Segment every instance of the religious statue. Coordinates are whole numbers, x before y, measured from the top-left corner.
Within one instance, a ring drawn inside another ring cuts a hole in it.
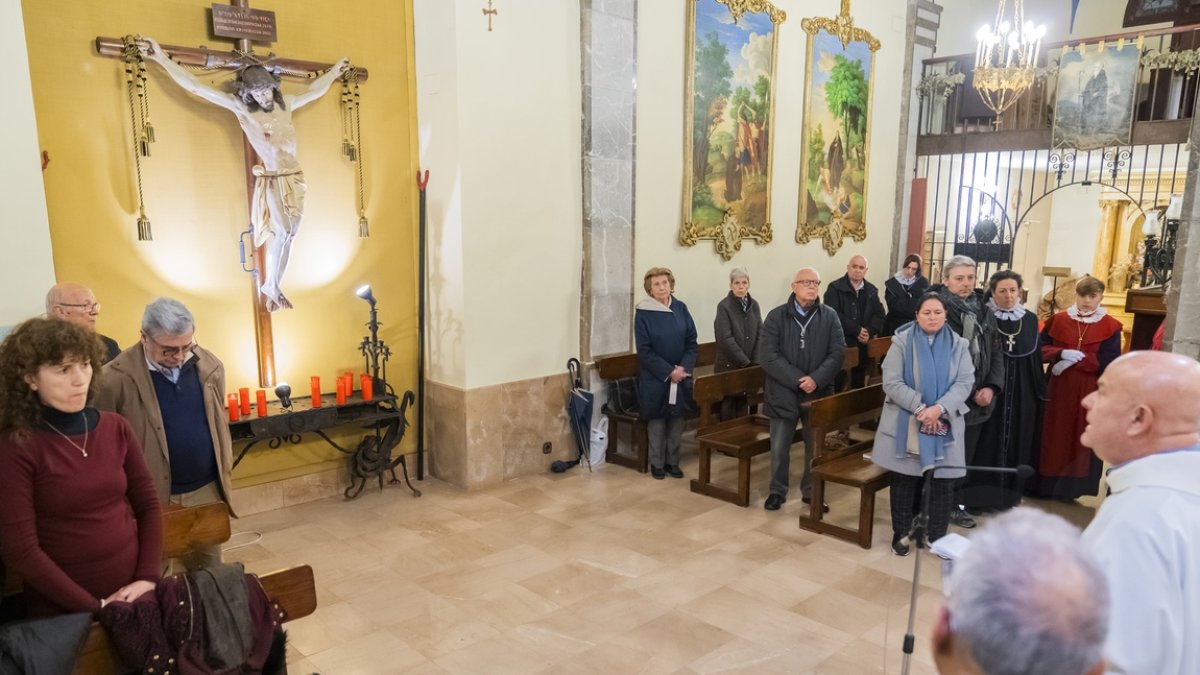
[[[293,307],[281,290],[281,282],[288,265],[292,244],[302,221],[306,188],[302,169],[296,156],[296,135],[292,117],[294,111],[324,95],[335,81],[351,67],[348,58],[341,59],[328,71],[315,79],[306,90],[296,95],[283,94],[280,87],[280,77],[266,65],[254,64],[244,67],[237,75],[235,92],[230,93],[205,84],[180,65],[171,60],[155,40],[144,37],[146,57],[158,63],[174,81],[184,89],[208,102],[229,110],[235,115],[246,137],[262,162],[251,170],[256,177],[251,210],[255,247],[263,247],[264,270],[260,270],[260,288],[268,311]]]

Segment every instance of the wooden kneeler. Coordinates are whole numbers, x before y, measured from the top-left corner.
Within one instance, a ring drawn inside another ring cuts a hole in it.
[[[230,538],[230,525],[228,508],[223,502],[192,507],[166,507],[164,513],[164,557],[179,557],[193,550],[223,543]],[[260,581],[268,597],[277,602],[283,609],[289,621],[312,615],[317,607],[314,574],[310,565],[302,565],[260,576]],[[123,666],[113,649],[106,632],[98,623],[94,623],[76,661],[71,675],[118,675],[130,670]]]
[[[873,448],[873,439],[856,442],[844,449],[826,450],[826,437],[828,433],[866,422],[877,422],[882,411],[884,399],[882,385],[872,385],[813,401],[810,408],[810,423],[813,429],[812,488],[812,500],[807,515],[802,513],[799,519],[799,528],[833,536],[856,543],[864,549],[870,549],[872,541],[875,493],[888,485],[888,472],[862,456]],[[824,488],[827,481],[857,488],[860,492],[859,521],[857,531],[823,521]]]

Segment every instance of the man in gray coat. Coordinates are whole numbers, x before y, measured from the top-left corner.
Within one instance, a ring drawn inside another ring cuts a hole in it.
[[[803,268],[797,272],[791,285],[792,292],[786,303],[772,310],[764,323],[759,345],[761,365],[766,375],[764,393],[766,414],[770,420],[771,481],[769,494],[764,505],[765,510],[778,510],[785,501],[789,484],[790,450],[797,423],[802,421],[805,459],[801,482],[802,501],[811,503],[811,482],[812,436],[805,402],[832,394],[834,381],[844,361],[845,344],[842,328],[836,312],[819,302],[820,276],[813,268]]]

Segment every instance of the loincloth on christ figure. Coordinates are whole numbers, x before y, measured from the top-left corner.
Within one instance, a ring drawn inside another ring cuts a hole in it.
[[[256,177],[252,201],[251,220],[254,230],[254,245],[259,248],[275,236],[295,235],[302,219],[307,188],[302,169],[287,171],[269,171],[259,164],[252,167],[252,173]]]

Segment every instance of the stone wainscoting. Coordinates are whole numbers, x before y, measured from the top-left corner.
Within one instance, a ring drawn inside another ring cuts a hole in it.
[[[429,468],[432,475],[453,485],[470,490],[489,487],[517,477],[547,471],[552,461],[574,458],[577,452],[565,407],[569,390],[569,377],[564,374],[542,377],[467,390],[433,381],[427,383],[426,447]],[[551,443],[551,454],[543,454],[544,443]]]

